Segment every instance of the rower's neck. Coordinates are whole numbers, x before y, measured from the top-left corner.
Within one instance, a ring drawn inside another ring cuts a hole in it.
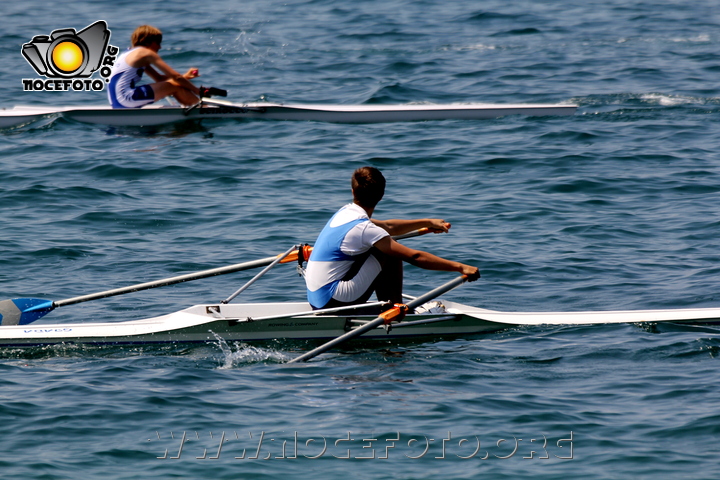
[[[368,208],[364,206],[356,201],[352,202],[357,205],[367,212],[368,218],[371,218],[374,211],[374,207],[372,208]]]

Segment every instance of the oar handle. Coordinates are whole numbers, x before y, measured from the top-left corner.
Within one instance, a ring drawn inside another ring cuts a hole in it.
[[[375,319],[328,342],[288,362],[289,363],[304,362],[353,338],[363,334],[385,323],[388,323],[398,317],[402,318],[406,311],[411,310],[453,289],[462,284],[470,278],[466,275],[462,275],[443,285],[429,292],[414,299],[406,305],[397,305],[383,313]]]
[[[432,231],[428,228],[422,228],[405,234],[393,236],[392,238],[397,241],[398,240],[400,240],[408,238],[412,238],[418,236],[424,235],[431,232]]]

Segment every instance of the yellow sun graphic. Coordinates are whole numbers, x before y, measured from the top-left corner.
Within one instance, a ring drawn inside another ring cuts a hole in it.
[[[81,67],[83,63],[83,52],[77,44],[69,41],[65,41],[56,45],[52,53],[52,62],[58,69],[66,73],[70,73],[75,71]]]

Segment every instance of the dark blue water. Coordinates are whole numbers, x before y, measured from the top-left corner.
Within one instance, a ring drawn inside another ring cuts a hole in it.
[[[448,294],[452,300],[501,311],[537,311],[717,307],[720,266],[720,88],[720,18],[716,2],[526,1],[242,1],[138,3],[134,1],[51,3],[32,0],[2,6],[0,105],[101,104],[105,94],[22,92],[21,79],[36,76],[20,53],[21,44],[58,28],[82,28],[103,18],[112,30],[111,44],[126,48],[131,31],[141,23],[155,24],[166,32],[162,55],[180,70],[198,66],[202,84],[228,88],[231,100],[332,103],[571,102],[581,105],[576,116],[374,125],[336,125],[304,122],[218,121],[191,125],[114,129],[55,119],[0,133],[0,299],[26,296],[59,299],[264,257],[313,240],[330,214],[350,200],[349,175],[356,167],[371,163],[384,171],[390,184],[376,217],[441,217],[453,223],[451,234],[408,240],[413,246],[480,267],[484,278]],[[720,329],[707,327],[617,325],[516,328],[480,337],[365,347],[327,354],[304,366],[283,364],[306,349],[303,344],[226,344],[134,348],[73,346],[0,351],[0,477],[36,479],[255,478],[471,479],[482,478],[718,478]],[[247,272],[57,309],[42,322],[109,321],[148,317],[226,298],[251,276]],[[298,301],[304,286],[292,268],[276,269],[236,301]],[[407,267],[406,291],[420,295],[452,277]]]

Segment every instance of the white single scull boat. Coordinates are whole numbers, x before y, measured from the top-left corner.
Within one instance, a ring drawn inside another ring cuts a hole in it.
[[[405,305],[386,305],[379,302],[313,311],[308,303],[229,303],[277,264],[297,262],[300,270],[313,248],[296,244],[280,255],[55,301],[33,298],[23,298],[0,301],[0,346],[37,346],[59,344],[146,344],[176,342],[188,343],[225,341],[314,340],[331,340],[324,345],[298,358],[304,360],[347,340],[362,335],[363,339],[393,340],[402,338],[476,335],[519,326],[554,325],[558,326],[630,323],[657,323],[666,322],[711,325],[720,325],[720,308],[618,311],[558,312],[505,312],[483,309],[445,300],[440,308],[428,309],[428,303],[472,278],[461,276],[419,297],[413,298]],[[198,305],[176,312],[152,318],[114,322],[64,323],[33,323],[57,308],[83,302],[252,269],[266,267],[228,298],[219,303]],[[398,240],[428,233],[427,228],[393,238]]]
[[[372,123],[444,120],[468,120],[487,119],[510,115],[552,116],[563,115],[574,115],[578,105],[566,104],[425,104],[391,105],[374,104],[356,105],[285,104],[262,102],[238,104],[222,100],[204,99],[195,106],[185,107],[153,104],[142,108],[114,109],[109,106],[90,106],[42,107],[20,106],[0,110],[0,128],[8,128],[27,124],[43,118],[60,116],[80,122],[113,126],[150,126],[174,123],[190,120],[215,119],[228,119],[310,121],[336,123]]]
[[[0,346],[34,346],[58,344],[149,344],[175,342],[190,343],[216,342],[220,339],[247,342],[277,340],[327,340],[335,338],[376,318],[375,314],[366,315],[340,312],[315,314],[307,303],[250,303],[246,304],[203,304],[165,315],[148,319],[103,323],[34,324],[30,325],[0,326]],[[720,325],[720,308],[661,310],[571,312],[503,312],[484,309],[444,300],[445,312],[435,313],[407,314],[401,322],[391,324],[389,331],[380,326],[362,335],[361,339],[392,340],[407,338],[464,336],[482,334],[519,326],[562,325],[587,325],[629,323],[659,323],[664,322]]]

